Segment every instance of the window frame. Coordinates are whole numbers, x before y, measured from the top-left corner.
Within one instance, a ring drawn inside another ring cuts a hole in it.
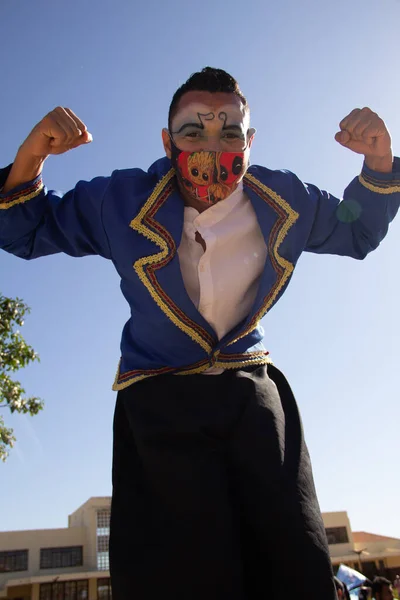
[[[65,600],[70,600],[72,595],[72,600],[88,600],[89,594],[89,579],[74,579],[76,580],[57,581],[40,583],[39,592],[39,600]],[[78,596],[78,593],[83,591],[87,592],[85,594]],[[69,588],[67,597],[66,591]]]
[[[97,581],[97,600],[112,600],[112,596],[111,581],[109,577],[107,578],[98,578]],[[107,588],[106,593],[106,595],[99,595],[99,588],[102,586],[106,588]]]
[[[335,527],[325,527],[325,532],[328,543],[328,545],[347,544],[349,543],[349,538],[348,534],[347,527],[343,526],[337,526]],[[334,536],[335,541],[330,541],[330,537]]]
[[[29,570],[29,549],[18,549],[14,550],[6,550],[0,551],[0,574],[15,572],[21,572]],[[11,562],[14,557],[15,566],[7,568],[7,558]],[[20,561],[24,564],[21,566],[17,566]]]
[[[49,547],[40,548],[40,570],[55,569],[59,569],[79,567],[83,566],[83,545],[77,546]],[[50,561],[45,555],[45,553],[50,553]],[[75,561],[73,559],[76,554]],[[66,559],[70,556],[70,560]]]

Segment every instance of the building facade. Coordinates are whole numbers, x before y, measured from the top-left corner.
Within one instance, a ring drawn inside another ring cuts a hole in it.
[[[57,529],[0,532],[0,600],[111,600],[108,553],[109,541],[110,497],[92,497],[68,517],[68,528]],[[379,573],[393,580],[396,574],[400,574],[400,540],[363,532],[352,532],[347,512],[323,513],[324,522],[334,570],[342,563],[363,572],[369,579]]]
[[[90,499],[68,517],[68,528],[58,529],[0,532],[0,599],[29,600],[111,600],[108,554],[110,510],[110,497],[96,497]]]
[[[382,575],[393,581],[396,575],[400,575],[400,539],[363,532],[352,532],[347,512],[323,513],[323,519],[327,536],[332,563],[335,573],[340,564],[344,564],[361,572],[371,580],[377,575]]]

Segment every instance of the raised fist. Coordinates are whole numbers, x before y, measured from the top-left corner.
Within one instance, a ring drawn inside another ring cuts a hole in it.
[[[389,132],[383,120],[369,108],[360,109],[356,108],[339,123],[340,131],[336,133],[335,138],[340,144],[357,153],[362,154],[368,157],[382,158],[391,154],[391,140]]]
[[[92,142],[92,136],[87,130],[86,126],[74,113],[71,109],[62,107],[57,107],[45,116],[33,129],[21,146],[20,150],[25,155],[29,155],[40,159],[44,159],[50,155],[62,154],[81,145]]]

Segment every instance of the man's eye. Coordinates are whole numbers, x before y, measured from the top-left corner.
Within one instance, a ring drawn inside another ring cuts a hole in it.
[[[186,137],[195,138],[200,137],[200,136],[199,132],[193,131],[194,132],[190,132],[186,134]]]
[[[237,134],[233,133],[226,133],[224,137],[230,139],[237,139],[240,137]]]

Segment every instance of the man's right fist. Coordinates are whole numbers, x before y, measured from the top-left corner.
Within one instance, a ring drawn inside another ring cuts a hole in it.
[[[87,131],[87,127],[69,108],[57,107],[49,113],[37,124],[23,143],[19,151],[25,155],[29,155],[36,158],[43,159],[50,155],[55,155],[64,153],[81,145],[92,142],[92,135]]]

